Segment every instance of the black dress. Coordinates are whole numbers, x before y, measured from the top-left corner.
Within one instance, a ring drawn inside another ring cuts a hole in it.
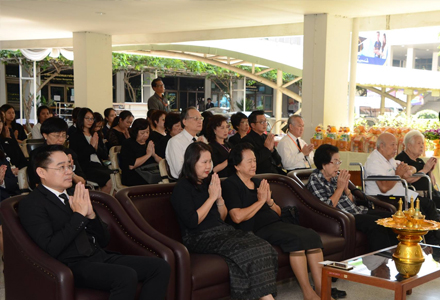
[[[229,268],[231,295],[232,299],[257,299],[266,295],[276,293],[276,277],[278,265],[277,253],[268,243],[249,232],[237,230],[223,222],[215,204],[211,208],[205,219],[199,225],[197,211],[209,197],[207,180],[200,185],[194,186],[185,177],[178,181],[173,191],[171,202],[177,215],[184,243],[190,252],[206,254],[218,254],[225,258]]]
[[[154,142],[155,146],[158,145],[159,141],[163,138],[166,137],[160,133],[156,131],[151,130],[150,133],[148,141],[149,140],[150,140]]]
[[[234,224],[228,214],[226,221],[234,225],[237,229],[241,229],[247,231],[253,231],[258,236],[272,244],[280,246],[284,252],[292,252],[319,248],[323,247],[320,237],[315,231],[301,226],[283,222],[278,214],[274,211],[265,203],[257,213],[250,219],[239,224]],[[258,179],[252,179],[255,186],[254,190],[249,189],[235,173],[222,183],[222,190],[223,198],[229,210],[236,208],[246,208],[258,201],[257,196],[257,189],[262,181]]]
[[[236,134],[230,137],[229,136],[228,142],[232,145],[230,146],[234,146],[240,143],[242,139],[240,134],[237,132]]]
[[[229,152],[231,148],[230,143],[226,142],[222,145],[215,141],[209,143],[212,149],[212,157],[213,165],[214,167],[222,163],[226,160],[228,160]],[[230,176],[232,173],[232,171],[228,164],[224,169],[218,172],[218,176],[221,178]]]
[[[101,139],[100,139],[96,150],[88,141],[83,133],[78,131],[70,137],[70,147],[78,156],[78,161],[80,165],[86,176],[86,179],[97,183],[101,187],[105,186],[108,181],[112,172],[110,169],[103,165],[102,160],[108,159],[105,148]],[[91,155],[97,155],[99,162],[91,161]]]
[[[10,132],[10,136],[15,140],[19,140],[22,141],[28,138],[27,137],[27,136],[22,125],[14,121],[14,122],[11,123],[11,128],[9,128]],[[14,132],[17,131],[18,131],[18,136],[16,139]]]
[[[168,142],[171,138],[172,137],[168,134],[162,138],[156,145],[155,143],[155,152],[159,157],[164,158],[165,158],[165,153]]]
[[[130,137],[129,139],[125,140],[121,148],[121,151],[119,156],[120,160],[120,165],[122,172],[122,184],[129,186],[141,185],[148,184],[134,169],[130,171],[129,167],[134,165],[137,158],[144,156],[146,154],[147,144],[142,145]],[[152,156],[141,166],[151,164],[156,162]]]
[[[113,128],[111,128],[108,132],[107,146],[108,148],[109,149],[114,146],[121,146],[126,139],[125,134]]]
[[[5,158],[3,152],[2,154],[0,150],[0,166],[4,165],[8,166],[7,167],[4,178],[4,186],[6,187],[0,187],[0,201],[1,201],[12,196],[18,195],[19,193],[18,181],[17,177],[13,174],[9,164]],[[0,226],[1,224],[1,219],[0,221]]]
[[[1,136],[0,141],[0,150],[2,150],[5,154],[7,161],[9,157],[9,161],[12,166],[13,165],[19,169],[20,169],[27,166],[27,160],[24,155],[18,143],[15,139],[9,138],[2,138]]]

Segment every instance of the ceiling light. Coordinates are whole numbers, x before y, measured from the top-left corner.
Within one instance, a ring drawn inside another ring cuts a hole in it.
[[[100,15],[105,15],[105,13],[103,12],[95,12],[95,14]]]

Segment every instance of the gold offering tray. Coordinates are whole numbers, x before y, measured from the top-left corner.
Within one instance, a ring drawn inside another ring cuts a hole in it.
[[[405,224],[397,224],[393,218],[383,218],[385,219],[380,219],[376,221],[376,223],[385,227],[389,228],[400,229],[404,229],[414,231],[423,231],[436,230],[440,229],[440,223],[435,221],[429,220],[427,220],[419,221],[419,226],[417,227],[409,227]]]

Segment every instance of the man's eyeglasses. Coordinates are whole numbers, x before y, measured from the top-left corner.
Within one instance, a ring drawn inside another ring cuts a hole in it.
[[[260,121],[254,122],[260,124],[262,125],[267,124],[267,120],[264,120]]]
[[[59,133],[57,134],[51,133],[52,137],[56,139],[67,139],[67,135],[65,134],[59,134]]]
[[[333,161],[329,162],[336,165],[341,165],[342,163],[342,161],[340,160],[338,160],[334,162]]]
[[[204,117],[187,117],[187,119],[193,119],[197,122],[198,121],[203,121],[204,119]]]
[[[52,169],[57,171],[61,173],[65,173],[69,171],[75,171],[76,167],[75,165],[71,166],[73,165],[64,165],[66,166],[61,166],[57,168],[42,167],[45,169]]]
[[[95,118],[93,118],[85,117],[84,119],[88,121],[94,122],[95,120]]]

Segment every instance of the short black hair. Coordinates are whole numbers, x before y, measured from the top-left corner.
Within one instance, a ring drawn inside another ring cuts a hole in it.
[[[64,147],[61,145],[46,145],[39,147],[33,151],[37,152],[31,157],[30,166],[31,172],[33,172],[32,177],[33,178],[38,182],[36,183],[41,183],[41,181],[37,173],[36,174],[36,169],[40,167],[42,168],[46,168],[52,161],[49,157],[55,152],[61,152],[65,153],[64,151]]]
[[[133,123],[129,131],[130,135],[130,137],[134,140],[136,140],[138,133],[140,130],[144,130],[148,128],[150,129],[150,135],[151,133],[150,123],[144,118],[137,118]]]
[[[194,110],[198,111],[196,107],[192,106],[190,106],[185,109],[183,109],[180,115],[181,125],[183,129],[185,127],[182,120],[187,119],[188,113],[190,110]]]
[[[1,106],[0,109],[1,110],[6,114],[6,112],[12,108],[14,111],[15,114],[16,112],[16,111],[14,107],[12,105],[8,104],[5,104]],[[16,113],[15,118],[11,123],[16,123],[17,115]],[[4,127],[5,129],[6,127],[6,120],[5,118]]]
[[[108,121],[107,119],[112,111],[115,111],[114,108],[106,108],[104,111],[104,118],[105,118],[103,126],[107,125]]]
[[[201,152],[209,151],[212,156],[212,151],[210,146],[203,142],[194,142],[189,145],[186,150],[184,156],[184,161],[181,173],[179,178],[187,178],[192,184],[196,186],[200,183],[195,170],[195,166],[201,156]]]
[[[46,109],[46,111],[47,109],[49,113],[51,113],[50,109],[48,109],[50,108],[44,105],[40,106],[39,106],[37,110],[37,116],[38,122],[40,122],[39,118],[42,111]]]
[[[237,112],[231,116],[231,123],[234,129],[237,130],[240,125],[240,123],[243,119],[247,120],[249,118],[246,115],[241,112]]]
[[[149,119],[151,120],[151,124],[155,129],[156,127],[156,123],[158,123],[161,116],[164,115],[165,115],[166,118],[167,112],[163,110],[154,110],[154,111],[151,115]]]
[[[212,101],[211,98],[207,98],[207,102],[208,100]]]
[[[98,112],[94,112],[93,114],[95,119],[95,123],[102,122],[104,121],[104,119],[102,115]]]
[[[41,134],[46,134],[63,132],[67,132],[68,128],[68,126],[66,122],[62,119],[57,117],[50,117],[43,122],[40,129]]]
[[[328,144],[322,144],[324,145],[319,146],[317,150],[315,151],[314,156],[314,163],[318,170],[322,170],[323,166],[330,163],[333,155],[339,152],[339,149],[335,146]]]
[[[162,81],[163,82],[161,78],[159,77],[155,79],[151,82],[151,85],[152,87],[156,87],[156,83],[160,81]]]
[[[253,110],[251,114],[250,114],[248,118],[249,124],[256,123],[257,117],[257,116],[262,115],[264,115],[264,111],[262,110],[255,110],[254,112]]]
[[[209,120],[206,127],[205,136],[209,142],[213,142],[216,140],[216,136],[214,130],[222,124],[223,122],[227,122],[227,118],[221,115],[213,115]]]
[[[168,113],[165,119],[165,129],[168,134],[172,131],[172,127],[177,123],[180,122],[180,115],[177,113]]]
[[[229,166],[233,167],[238,165],[242,162],[243,158],[243,151],[248,150],[254,151],[254,146],[253,148],[252,144],[245,142],[241,142],[243,143],[239,143],[232,148],[229,154],[228,161],[228,166]]]

